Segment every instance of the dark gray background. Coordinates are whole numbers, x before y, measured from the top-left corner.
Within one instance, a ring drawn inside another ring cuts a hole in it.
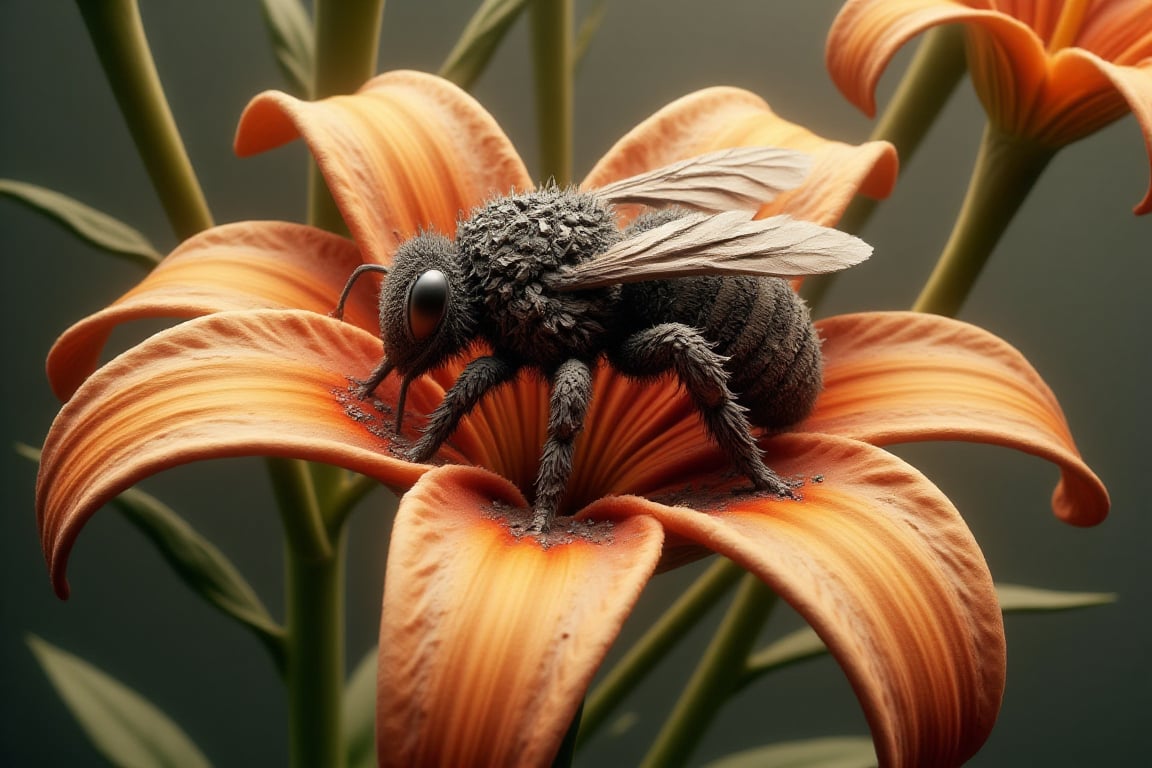
[[[1008,618],[1009,678],[1002,719],[975,765],[1128,765],[1145,752],[1152,695],[1149,606],[1148,428],[1149,221],[1130,214],[1148,182],[1148,163],[1137,126],[1130,117],[1060,154],[1008,233],[962,314],[1021,347],[1059,395],[1084,454],[1110,487],[1115,511],[1102,527],[1079,531],[1056,522],[1047,507],[1056,472],[1043,462],[990,446],[928,445],[899,450],[950,494],[975,531],[997,580],[1120,593],[1119,604],[1079,613]],[[3,458],[3,529],[0,539],[0,763],[15,765],[99,764],[24,646],[24,634],[33,632],[106,668],[170,712],[218,765],[281,764],[286,758],[281,685],[256,642],[184,591],[145,541],[110,509],[95,516],[78,543],[70,572],[75,596],[60,604],[49,589],[34,526],[32,465],[10,454]],[[871,124],[836,93],[823,67],[823,40],[839,2],[720,2],[614,1],[577,79],[577,172],[582,174],[621,133],[674,97],[713,83],[745,86],[763,95],[781,114],[834,138],[859,142]],[[71,3],[5,0],[0,5],[0,175],[38,183],[84,200],[138,227],[165,251],[175,244],[136,155],[74,7]],[[251,95],[280,84],[255,2],[145,2],[144,19],[171,104],[217,220],[303,217],[304,151],[298,146],[243,161],[229,149],[237,116]],[[137,280],[140,273],[79,243],[51,223],[8,201],[0,201],[5,370],[0,441],[40,443],[57,408],[42,373],[44,354],[61,329],[112,300]],[[925,278],[959,204],[982,124],[982,113],[966,82],[866,234],[878,254],[839,283],[824,312],[907,308]],[[279,616],[280,562],[278,525],[259,460],[182,467],[144,485],[174,504],[230,554]],[[703,759],[771,740],[866,731],[857,705],[834,663],[824,660],[783,672],[750,689],[724,710],[698,756]],[[437,69],[471,12],[466,2],[391,0],[386,9],[380,68]],[[374,641],[388,520],[379,493],[355,516],[350,567],[350,664]],[[535,160],[527,37],[520,24],[475,90],[532,164]],[[694,645],[674,656],[628,707],[640,715],[622,735],[603,738],[580,761],[627,765],[638,759],[706,636],[698,632]],[[694,575],[689,570],[657,578],[625,640]],[[775,634],[797,625],[783,609],[768,627]],[[117,335],[118,349],[140,336],[135,329]],[[897,79],[893,72],[881,84],[882,105]]]

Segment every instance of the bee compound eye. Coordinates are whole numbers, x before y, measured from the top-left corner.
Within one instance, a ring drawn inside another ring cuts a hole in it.
[[[407,303],[409,331],[415,340],[422,340],[430,336],[437,328],[445,315],[449,294],[449,286],[447,277],[443,272],[434,269],[422,272],[410,286]]]

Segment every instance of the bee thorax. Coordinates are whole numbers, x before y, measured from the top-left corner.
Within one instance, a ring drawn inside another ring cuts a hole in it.
[[[565,267],[591,259],[620,238],[611,210],[594,196],[572,189],[564,190],[554,187],[495,199],[475,211],[458,227],[457,244],[471,272],[471,283],[479,288],[485,309],[480,330],[498,349],[507,349],[525,361],[549,368],[571,357],[586,358],[598,352],[604,330],[619,294],[617,287],[559,293],[548,288],[548,278]]]

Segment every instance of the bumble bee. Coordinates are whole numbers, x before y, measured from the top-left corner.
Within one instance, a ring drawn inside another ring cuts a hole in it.
[[[402,376],[396,426],[399,433],[409,382],[463,354],[476,339],[486,340],[492,352],[469,361],[430,418],[421,436],[402,454],[412,461],[427,461],[486,394],[527,370],[539,371],[551,385],[549,420],[534,488],[533,530],[545,531],[555,516],[572,470],[574,441],[582,429],[592,395],[592,369],[602,359],[629,377],[648,380],[672,372],[685,388],[713,440],[756,489],[794,498],[793,488],[764,464],[750,426],[779,431],[805,418],[822,387],[820,343],[806,307],[783,278],[837,271],[867,259],[872,247],[846,233],[782,216],[754,220],[753,213],[777,192],[797,186],[807,173],[807,156],[775,148],[739,148],[696,157],[592,191],[549,187],[492,198],[459,222],[454,238],[423,231],[400,245],[391,266],[363,265],[351,274],[333,316],[340,317],[354,281],[368,270],[387,273],[378,300],[384,359],[356,388],[361,399],[369,396],[392,372]],[[617,224],[617,204],[642,204],[652,208],[621,230]]]

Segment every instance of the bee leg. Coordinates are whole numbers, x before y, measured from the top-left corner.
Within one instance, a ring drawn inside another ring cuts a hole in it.
[[[713,351],[710,343],[695,328],[681,323],[666,323],[639,330],[608,351],[613,365],[623,373],[636,378],[653,378],[670,371],[676,374],[696,406],[709,433],[739,472],[749,478],[757,489],[770,491],[784,497],[796,497],[791,487],[765,464],[751,431],[745,408],[737,403],[727,385],[728,373],[723,367],[725,358]]]
[[[486,356],[475,359],[468,363],[435,410],[430,414],[428,423],[421,436],[405,455],[409,460],[420,463],[427,461],[456,429],[461,419],[469,413],[489,391],[515,377],[520,367],[495,356]]]
[[[361,381],[357,381],[356,393],[358,398],[363,400],[370,396],[375,390],[391,372],[395,366],[385,356],[376,368],[371,372],[366,380]]]
[[[544,445],[535,484],[532,530],[539,532],[547,530],[556,514],[560,499],[571,476],[575,438],[583,428],[592,394],[592,375],[588,364],[578,359],[569,359],[558,367],[552,377],[547,440]]]

